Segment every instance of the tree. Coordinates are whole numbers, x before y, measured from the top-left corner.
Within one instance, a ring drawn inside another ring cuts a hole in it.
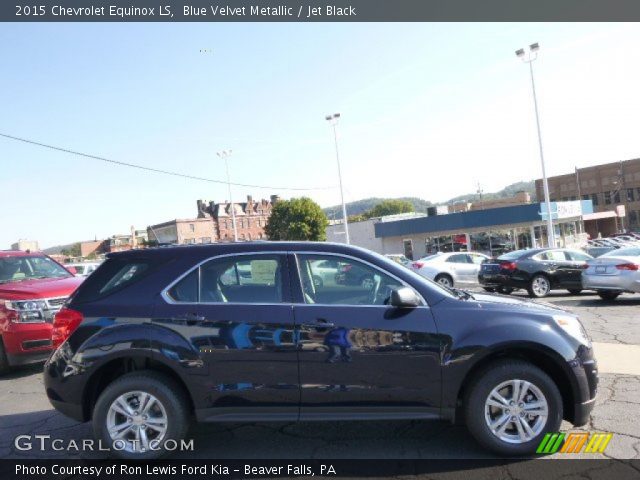
[[[80,257],[81,255],[81,250],[80,243],[75,243],[70,245],[65,248],[61,249],[60,253],[63,255],[73,257]]]
[[[364,216],[368,218],[378,217],[403,213],[413,212],[414,208],[413,204],[407,201],[396,199],[388,199],[378,204],[370,210],[364,213]]]
[[[295,199],[276,201],[264,231],[270,240],[290,240],[313,241],[322,241],[326,240],[326,228],[329,224],[326,216],[318,204],[309,198],[304,197]]]

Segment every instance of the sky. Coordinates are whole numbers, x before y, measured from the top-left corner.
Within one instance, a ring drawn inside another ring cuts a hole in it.
[[[222,181],[226,180],[224,165],[215,152],[232,149],[229,164],[231,181],[267,187],[232,187],[233,199],[310,196],[323,207],[340,203],[333,133],[324,116],[339,111],[338,140],[346,202],[369,197],[415,196],[438,203],[481,187],[484,192],[496,191],[509,184],[542,176],[528,66],[515,56],[515,50],[539,41],[541,48],[534,66],[547,175],[570,173],[574,168],[640,157],[640,28],[639,24],[487,23],[333,23],[33,24],[4,24],[0,30],[0,132],[102,157]],[[132,169],[10,140],[0,137],[0,249],[22,238],[37,240],[42,247],[106,237],[169,220],[196,216],[196,199],[228,200],[227,184],[185,179]]]

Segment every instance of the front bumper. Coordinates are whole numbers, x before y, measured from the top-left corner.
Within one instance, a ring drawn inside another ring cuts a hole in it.
[[[589,423],[590,414],[594,407],[597,392],[598,378],[598,373],[597,362],[593,355],[593,348],[588,348],[584,346],[580,346],[576,357],[569,364],[574,378],[573,413],[572,418],[568,419],[576,426],[581,426]]]
[[[2,337],[8,361],[11,366],[17,366],[40,362],[45,360],[49,357],[53,350],[52,345],[52,324],[44,322],[40,323],[28,323],[10,322],[3,333]]]

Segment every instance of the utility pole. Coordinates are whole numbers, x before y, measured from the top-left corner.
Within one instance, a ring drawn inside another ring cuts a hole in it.
[[[337,133],[337,122],[340,117],[340,113],[334,113],[336,114],[326,116],[325,120],[329,121],[333,128],[336,158],[338,170],[339,183],[342,207],[344,225],[344,229],[345,237],[346,244],[350,244],[350,239],[349,234],[347,214],[346,209],[346,205],[344,199],[343,186],[342,182],[341,167],[340,163],[338,146]]]
[[[235,212],[232,196],[230,177],[228,163],[228,156],[232,155],[232,150],[224,150],[220,152],[217,152],[217,156],[223,159],[225,163],[226,172],[227,178],[230,207],[232,219],[232,224],[234,237],[234,241],[237,242],[238,238],[236,223]]]
[[[547,235],[548,245],[550,248],[556,246],[554,229],[550,203],[548,181],[546,173],[540,124],[535,85],[533,69],[533,63],[537,58],[537,54],[539,47],[539,43],[534,43],[529,46],[529,53],[525,56],[524,48],[516,51],[516,55],[521,58],[524,63],[528,63],[530,72],[534,106],[537,130],[540,159],[542,167],[543,185],[547,215]]]

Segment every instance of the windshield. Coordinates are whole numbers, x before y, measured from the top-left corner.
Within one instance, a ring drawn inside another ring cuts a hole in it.
[[[631,257],[636,256],[640,256],[640,247],[631,247],[627,248],[623,248],[610,251],[601,256],[619,257],[617,256],[629,256]]]
[[[8,257],[0,258],[0,283],[5,283],[16,282],[34,279],[51,278],[63,278],[72,276],[68,271],[48,257],[38,256],[21,256],[19,257]]]

